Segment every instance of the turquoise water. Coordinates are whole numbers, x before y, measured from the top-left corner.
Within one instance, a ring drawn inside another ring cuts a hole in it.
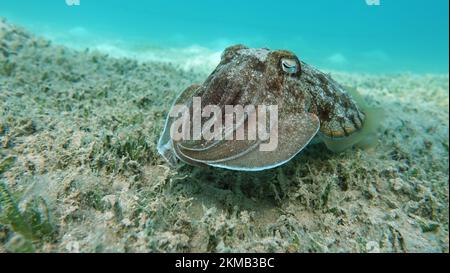
[[[64,0],[0,0],[0,16],[60,43],[76,47],[90,47],[104,50],[113,55],[168,61],[176,61],[194,66],[212,66],[217,61],[220,51],[228,45],[241,43],[254,47],[266,47],[292,50],[302,59],[320,68],[349,71],[389,73],[393,72],[448,73],[449,43],[449,0],[380,0],[380,6],[368,6],[365,0],[248,1],[241,0],[213,1],[199,0],[195,1],[177,0],[168,1],[116,0],[80,0],[80,6],[68,6]]]

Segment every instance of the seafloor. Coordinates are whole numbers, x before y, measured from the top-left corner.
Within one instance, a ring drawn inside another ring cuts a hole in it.
[[[383,107],[386,116],[378,133],[378,145],[370,150],[353,149],[340,154],[329,152],[322,144],[312,145],[284,167],[259,173],[234,172],[211,168],[205,169],[183,166],[172,170],[158,155],[155,147],[167,111],[176,94],[194,82],[202,82],[207,75],[202,72],[180,70],[176,65],[151,62],[142,63],[129,59],[116,59],[89,50],[78,52],[56,45],[0,20],[0,252],[30,251],[45,252],[384,252],[449,252],[448,226],[449,102],[449,75],[380,75],[331,73],[340,83],[357,87],[370,104]]]

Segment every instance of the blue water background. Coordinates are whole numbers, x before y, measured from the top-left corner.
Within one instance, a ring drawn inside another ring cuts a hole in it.
[[[242,43],[252,47],[266,47],[292,50],[302,59],[316,66],[328,69],[363,72],[379,72],[383,73],[402,72],[431,73],[448,73],[449,61],[449,0],[380,0],[380,6],[368,6],[365,0],[294,0],[276,1],[262,0],[258,1],[242,0],[213,1],[201,0],[173,0],[169,1],[155,0],[81,0],[79,6],[68,6],[64,0],[0,0],[0,16],[7,18],[10,22],[20,24],[39,34],[58,37],[65,33],[65,39],[72,39],[82,43],[84,37],[87,46],[90,40],[101,38],[105,41],[122,41],[123,45],[139,45],[143,48],[185,48],[194,45],[218,51],[231,44]]]

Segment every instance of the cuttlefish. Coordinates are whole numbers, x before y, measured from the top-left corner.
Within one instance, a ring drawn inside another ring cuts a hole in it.
[[[268,139],[233,139],[228,137],[211,139],[198,138],[192,139],[174,138],[173,133],[179,129],[172,129],[177,120],[173,114],[167,117],[165,127],[158,144],[158,152],[173,166],[180,160],[191,165],[200,166],[209,166],[242,171],[259,171],[274,168],[288,162],[310,143],[324,142],[327,148],[337,153],[354,146],[365,147],[374,143],[376,130],[379,122],[380,110],[368,107],[355,90],[343,87],[329,76],[302,61],[292,52],[283,50],[272,50],[265,48],[251,48],[241,45],[228,47],[222,54],[220,63],[202,85],[192,84],[176,98],[171,111],[183,104],[192,116],[195,112],[193,98],[200,98],[202,105],[215,105],[217,110],[223,110],[228,105],[258,105],[277,106],[277,118],[275,126],[270,125],[270,119],[263,120],[270,133],[276,128],[277,145],[275,149],[266,151],[257,148]],[[221,122],[225,115],[217,115],[212,123],[220,127],[215,129],[229,136],[235,134],[238,128],[244,128],[244,136],[250,135],[248,128],[251,121],[252,111],[244,113],[240,122],[236,121],[231,130]],[[189,128],[187,135],[193,135],[195,129]],[[207,118],[202,115],[199,121],[203,121]],[[208,127],[200,130],[208,130],[212,127]]]

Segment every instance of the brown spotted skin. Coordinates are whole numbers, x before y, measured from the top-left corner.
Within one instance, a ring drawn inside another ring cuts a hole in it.
[[[248,48],[242,45],[238,45],[227,48],[224,52],[220,64],[199,88],[196,96],[201,96],[203,105],[213,104],[222,106],[227,105],[259,105],[263,104],[270,105],[278,104],[281,119],[295,112],[308,112],[317,116],[320,121],[320,134],[327,137],[340,138],[348,136],[362,128],[365,116],[345,90],[328,75],[299,60],[292,52],[281,50],[274,51],[264,48],[258,49]],[[283,71],[281,63],[282,58],[295,60],[300,68],[296,73],[290,74]]]
[[[300,89],[308,92],[312,98],[313,104],[310,110],[318,116],[321,122],[320,132],[326,136],[336,138],[346,137],[361,129],[363,125],[365,117],[364,113],[359,109],[357,104],[353,101],[349,94],[335,81],[330,76],[319,71],[308,65],[303,63],[302,77],[300,79]]]

